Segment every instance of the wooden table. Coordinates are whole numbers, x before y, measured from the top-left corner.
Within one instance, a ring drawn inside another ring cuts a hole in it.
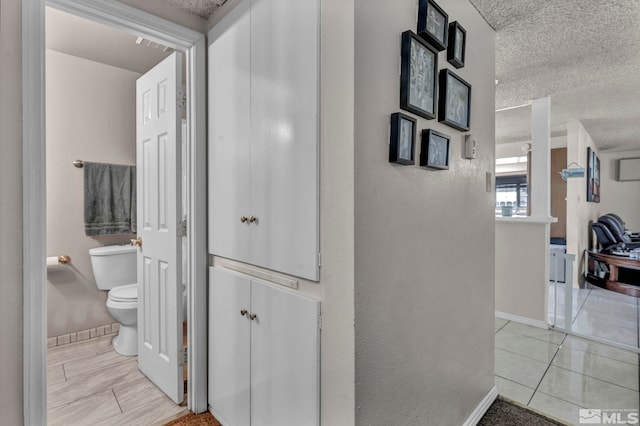
[[[609,269],[609,277],[605,281],[605,288],[614,291],[637,297],[640,297],[640,283],[636,285],[624,283],[618,281],[619,277],[618,273],[620,268],[625,268],[637,270],[640,270],[640,260],[632,259],[628,257],[601,253],[600,251],[594,250],[587,250],[588,260],[588,265],[590,264],[589,260],[594,260],[608,265]]]

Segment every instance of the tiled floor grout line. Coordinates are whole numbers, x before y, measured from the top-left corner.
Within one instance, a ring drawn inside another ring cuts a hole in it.
[[[496,334],[503,329],[506,325],[510,323],[512,321],[506,320],[504,321],[508,321],[506,323],[501,326],[501,327],[496,330],[494,334]]]
[[[564,338],[563,338],[550,361],[542,376],[540,380],[536,386],[532,395],[526,405],[528,406],[531,402],[536,393],[537,392],[540,385],[544,379],[550,368],[553,361],[557,355],[562,346],[562,344],[566,338],[567,334],[565,334]]]
[[[531,356],[524,355],[520,353],[514,352],[510,350],[501,348],[499,347],[495,347],[495,349],[498,349],[502,351],[507,352],[510,354],[515,355],[535,361],[542,363],[546,363],[547,362],[536,358],[532,358]],[[555,350],[557,351],[559,348]],[[556,345],[557,347],[557,344],[553,344]]]
[[[580,372],[576,371],[563,367],[559,365],[552,365],[556,368],[573,373],[579,374],[586,377],[615,386],[619,387],[635,392],[639,392],[639,391],[622,385],[618,383],[616,383],[596,377],[590,375],[583,372]]]
[[[586,407],[585,407],[581,404],[571,401],[568,400],[563,397],[559,397],[540,390],[534,392],[534,396],[537,393],[543,394],[548,396],[573,405],[577,406],[581,408],[588,408]],[[533,395],[532,398],[533,400]]]
[[[626,364],[640,368],[640,361],[638,364],[617,358],[612,357],[601,353],[595,352],[591,352],[587,350],[567,344],[566,346],[572,349],[585,353],[589,355],[596,356],[607,359],[607,360],[620,362]],[[604,345],[609,346],[614,349],[617,349],[621,351],[627,351],[629,350],[617,348],[614,346],[607,345],[606,343],[600,343],[600,344]],[[567,337],[571,336],[575,338],[583,339],[588,340],[588,339],[577,336],[575,336],[568,334]],[[598,343],[600,342],[596,342],[594,343]]]
[[[125,412],[122,410],[122,408],[114,391],[112,387],[111,389],[110,389],[112,393],[120,411],[121,413]]]

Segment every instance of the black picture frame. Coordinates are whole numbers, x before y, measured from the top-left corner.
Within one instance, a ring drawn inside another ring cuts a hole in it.
[[[436,119],[437,82],[438,60],[438,52],[426,43],[412,31],[405,31],[402,35],[401,60],[400,108],[428,119]]]
[[[441,69],[439,76],[439,98],[438,121],[451,127],[461,131],[467,131],[470,129],[471,115],[471,85],[449,69]]]
[[[418,22],[417,29],[418,35],[439,51],[447,49],[448,27],[448,15],[434,0],[419,0]]]
[[[421,166],[433,169],[444,170],[449,170],[450,146],[451,137],[447,135],[431,129],[422,129],[421,142],[420,167]]]
[[[391,114],[390,135],[389,162],[404,165],[411,165],[415,164],[415,143],[417,120],[410,116],[399,112]]]
[[[449,28],[447,52],[447,61],[453,65],[457,69],[464,67],[465,63],[466,43],[466,30],[456,21],[449,24]]]
[[[600,161],[594,150],[587,146],[587,202],[591,202],[600,203]]]

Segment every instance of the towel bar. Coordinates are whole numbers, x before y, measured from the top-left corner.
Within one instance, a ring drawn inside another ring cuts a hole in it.
[[[82,168],[84,164],[82,160],[75,160],[74,159],[73,164],[76,168]]]

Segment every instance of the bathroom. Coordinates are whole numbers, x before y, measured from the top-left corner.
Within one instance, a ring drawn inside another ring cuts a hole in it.
[[[127,349],[116,352],[110,341],[120,332],[119,322],[111,316],[107,307],[107,291],[98,289],[89,251],[105,246],[126,246],[134,256],[138,247],[131,247],[129,242],[137,236],[131,232],[94,236],[86,236],[84,218],[84,168],[74,161],[130,165],[136,165],[136,79],[172,53],[171,49],[48,7],[46,14],[46,93],[47,241],[46,254],[48,258],[47,277],[47,320],[49,424],[97,424],[101,421],[126,421],[127,416],[143,416],[135,410],[145,405],[145,411],[168,416],[184,410],[159,391],[137,368],[136,357]],[[95,407],[90,415],[94,416],[89,423],[86,416],[87,406]],[[145,393],[148,398],[131,398],[132,393]],[[57,262],[58,256],[68,256],[69,263]]]

